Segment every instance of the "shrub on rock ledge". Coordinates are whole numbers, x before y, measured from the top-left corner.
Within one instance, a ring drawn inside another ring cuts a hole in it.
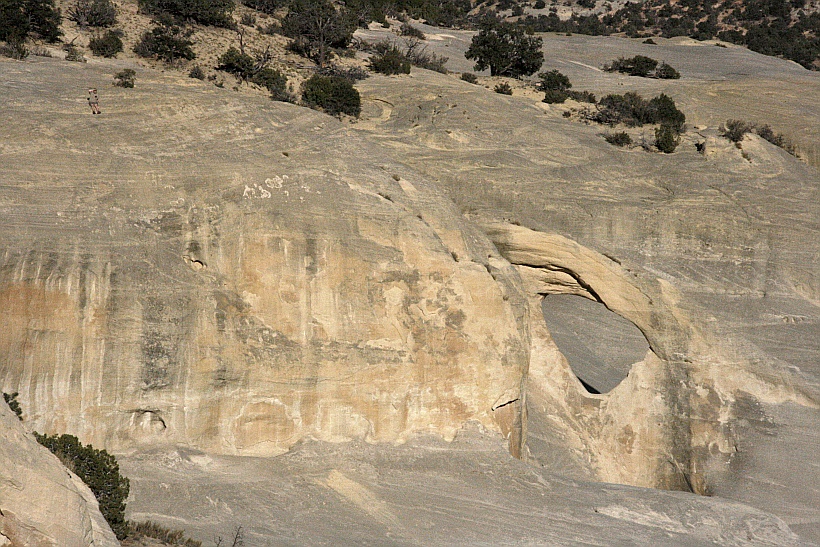
[[[405,74],[409,74],[411,70],[411,63],[405,54],[394,44],[387,44],[383,47],[370,58],[370,68],[376,72],[388,75]]]
[[[65,466],[76,474],[91,489],[98,501],[100,511],[119,540],[124,539],[128,533],[128,527],[124,516],[126,501],[130,488],[129,480],[119,473],[119,467],[115,457],[104,450],[98,450],[89,445],[83,446],[74,435],[42,435],[35,432],[34,434],[38,442],[47,448],[58,457]]]
[[[682,131],[685,120],[685,114],[677,108],[673,99],[663,93],[647,101],[638,94],[633,92],[628,92],[623,95],[615,94],[604,96],[598,104],[598,111],[593,118],[596,122],[612,125],[623,124],[630,127],[642,126],[644,124],[665,124],[677,132]]]
[[[638,55],[631,58],[620,58],[605,65],[602,69],[608,72],[618,72],[628,74],[632,76],[647,77],[662,79],[680,79],[680,73],[665,62],[659,64],[657,60],[642,55]]]
[[[663,124],[655,129],[655,144],[659,151],[667,154],[674,152],[680,141],[678,132],[672,127],[666,124]]]
[[[314,75],[305,82],[302,95],[302,99],[308,107],[320,109],[331,115],[347,114],[351,116],[358,117],[361,111],[361,101],[359,93],[348,79],[342,77]]]

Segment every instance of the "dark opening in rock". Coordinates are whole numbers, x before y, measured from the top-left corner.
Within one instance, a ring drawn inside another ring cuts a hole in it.
[[[650,346],[641,331],[630,321],[607,309],[603,304],[576,295],[546,295],[543,300],[542,309],[546,324],[557,346],[569,362],[574,372],[589,393],[606,393],[618,385],[628,374],[632,364],[643,359]]]

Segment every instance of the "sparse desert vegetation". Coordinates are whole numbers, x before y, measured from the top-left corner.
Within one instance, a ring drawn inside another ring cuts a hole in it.
[[[734,119],[730,119],[720,126],[719,131],[722,136],[734,143],[739,149],[745,135],[749,133],[754,133],[772,144],[781,148],[792,155],[796,155],[796,148],[784,135],[777,133],[767,124],[760,125],[742,120]]]

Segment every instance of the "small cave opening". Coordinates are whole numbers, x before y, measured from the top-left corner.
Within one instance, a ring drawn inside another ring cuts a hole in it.
[[[602,304],[577,295],[549,294],[542,299],[542,311],[545,322],[558,348],[567,359],[574,373],[588,392],[594,394],[607,393],[617,386],[628,374],[633,364],[644,359],[649,347],[648,342],[641,331],[630,321],[611,311]]]

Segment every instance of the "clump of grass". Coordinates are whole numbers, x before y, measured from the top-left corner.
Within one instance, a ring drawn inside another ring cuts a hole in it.
[[[128,525],[129,537],[139,538],[144,537],[156,539],[166,544],[185,547],[202,547],[202,542],[185,537],[185,532],[181,530],[172,530],[152,521],[134,522],[129,521]]]

